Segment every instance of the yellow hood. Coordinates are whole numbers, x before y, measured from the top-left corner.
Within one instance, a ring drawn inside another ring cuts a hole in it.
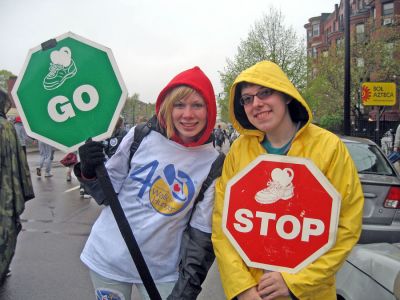
[[[239,102],[240,96],[240,89],[238,85],[243,82],[251,83],[271,88],[291,96],[295,100],[288,104],[291,117],[294,122],[301,121],[304,123],[309,124],[312,120],[312,113],[307,103],[279,66],[272,62],[268,61],[262,61],[245,70],[237,77],[232,86],[230,91],[229,108],[231,121],[235,129],[242,135],[250,135],[259,136],[261,141],[264,137],[265,133],[258,130],[250,123],[245,113],[243,106],[241,106]]]

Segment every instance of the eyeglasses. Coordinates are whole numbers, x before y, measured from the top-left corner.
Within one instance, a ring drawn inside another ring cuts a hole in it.
[[[242,95],[242,96],[239,101],[242,106],[246,106],[252,104],[254,100],[254,97],[257,96],[260,100],[264,100],[270,96],[275,92],[275,90],[268,88],[261,88],[257,93],[253,95],[247,94]]]

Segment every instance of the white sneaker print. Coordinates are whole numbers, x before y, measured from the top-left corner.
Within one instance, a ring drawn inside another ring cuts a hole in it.
[[[45,77],[43,81],[43,87],[47,90],[53,90],[59,87],[69,78],[73,77],[77,73],[77,69],[73,59],[72,60],[71,51],[68,47],[63,47],[58,51],[56,50],[51,52],[50,57],[51,61],[49,69],[49,73]]]
[[[271,173],[271,180],[267,182],[267,188],[261,190],[256,193],[255,198],[256,201],[262,204],[270,204],[275,202],[279,200],[287,200],[293,197],[294,193],[294,187],[292,183],[293,177],[294,177],[294,173],[292,169],[288,168],[283,169],[275,168]]]

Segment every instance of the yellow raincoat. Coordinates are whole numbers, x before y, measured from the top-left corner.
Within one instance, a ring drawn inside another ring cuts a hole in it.
[[[244,71],[236,79],[230,91],[230,114],[233,126],[240,133],[240,137],[234,142],[225,160],[222,175],[216,183],[216,199],[213,220],[213,228],[212,239],[221,277],[223,287],[227,298],[231,299],[249,288],[257,285],[264,270],[247,267],[222,230],[222,215],[225,189],[228,181],[258,156],[267,152],[261,144],[264,138],[265,133],[256,129],[248,120],[243,108],[234,99],[240,96],[240,91],[236,89],[238,82],[249,82],[277,90],[289,95],[294,99],[288,104],[291,117],[294,122],[301,122],[301,126],[293,140],[287,155],[311,159],[333,185],[342,196],[336,242],[331,249],[306,267],[295,274],[281,273],[290,291],[299,299],[336,299],[335,275],[354,245],[357,243],[361,230],[364,199],[356,168],[345,146],[337,136],[311,123],[312,115],[308,105],[287,77],[278,66],[271,62],[263,61]]]

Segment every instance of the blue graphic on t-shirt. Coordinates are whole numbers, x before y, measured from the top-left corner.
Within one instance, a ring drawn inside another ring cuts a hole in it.
[[[171,188],[172,194],[174,198],[180,201],[184,201],[186,200],[186,196],[184,193],[184,182],[178,178],[174,167],[171,163],[170,165],[167,165],[164,169],[164,174],[166,179],[168,183]],[[182,172],[180,172],[184,174],[180,174],[182,177],[182,175],[186,175]]]
[[[142,183],[142,187],[141,187],[139,192],[138,195],[139,198],[142,198],[144,193],[146,189],[151,187],[153,183],[152,178],[159,164],[156,160],[147,164],[140,168],[136,169],[133,170],[129,177],[133,180]],[[143,180],[143,175],[145,175],[146,176]],[[147,176],[146,174],[148,171]]]
[[[195,188],[192,180],[188,174],[180,170],[177,170],[173,164],[166,165],[163,170],[163,176],[154,177],[156,170],[159,165],[158,161],[153,161],[135,170],[131,173],[130,178],[135,181],[140,182],[142,185],[139,190],[138,197],[142,198],[147,189],[149,192],[149,200],[154,209],[163,214],[168,215],[173,215],[183,210],[189,204],[193,197],[195,192]]]

